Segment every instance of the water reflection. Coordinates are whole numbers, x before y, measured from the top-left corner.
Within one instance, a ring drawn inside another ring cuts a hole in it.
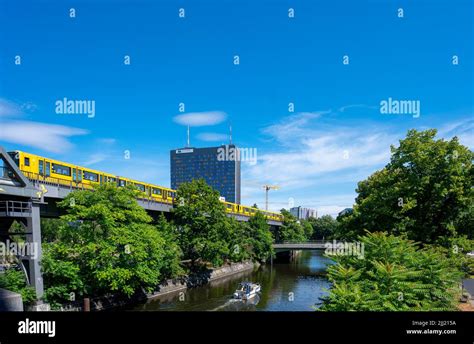
[[[314,306],[318,303],[320,297],[326,295],[326,290],[330,285],[325,276],[326,266],[332,262],[328,258],[324,257],[317,251],[305,251],[292,262],[280,263],[276,262],[272,266],[268,265],[262,266],[254,271],[245,272],[211,282],[204,286],[181,292],[171,293],[134,307],[133,310],[152,311],[282,311],[312,311]],[[261,284],[262,289],[259,295],[245,302],[233,299],[232,295],[241,281],[250,281]]]

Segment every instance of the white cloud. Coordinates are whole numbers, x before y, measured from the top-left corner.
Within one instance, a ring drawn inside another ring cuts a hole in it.
[[[470,148],[470,149],[474,149],[474,117],[470,115],[470,118],[446,124],[438,130],[438,135],[448,140],[455,136],[459,138],[460,143]]]
[[[368,168],[374,169],[388,162],[390,155],[390,144],[397,142],[398,135],[384,132],[379,128],[367,128],[362,125],[360,127],[326,126],[322,128],[315,128],[311,120],[318,117],[309,117],[306,113],[301,116],[291,116],[284,122],[267,128],[263,131],[277,140],[280,145],[291,148],[281,152],[276,152],[260,154],[257,165],[247,168],[251,179],[265,181],[278,184],[286,188],[300,187],[302,182],[312,186],[320,177],[336,176],[341,180],[341,173],[345,173],[346,181],[354,181],[353,170]]]
[[[88,160],[87,160],[80,165],[85,166],[87,167],[101,162],[107,159],[108,157],[108,155],[101,153],[95,153],[91,155]]]
[[[176,123],[183,125],[195,127],[200,126],[205,126],[214,125],[218,124],[222,122],[227,118],[227,114],[225,112],[217,111],[211,111],[209,112],[200,112],[188,113],[175,116],[173,119]]]
[[[320,215],[329,214],[335,217],[338,212],[354,204],[355,193],[347,194],[347,187],[354,190],[358,181],[362,180],[379,168],[383,167],[390,160],[390,145],[398,141],[401,134],[382,126],[372,127],[365,123],[355,126],[332,124],[331,112],[300,113],[290,116],[281,121],[262,130],[275,144],[270,151],[259,150],[260,154],[257,164],[253,166],[243,166],[243,175],[252,182],[243,184],[243,194],[249,203],[259,203],[264,205],[264,194],[260,186],[267,183],[280,185],[281,189],[271,194],[269,208],[274,211],[288,206],[288,199],[293,197],[295,204],[317,209]]]
[[[263,133],[268,135],[272,138],[276,140],[281,144],[285,145],[294,143],[295,138],[306,137],[309,133],[306,127],[311,121],[311,120],[319,118],[321,115],[329,113],[329,111],[323,111],[321,112],[306,112],[300,113],[287,117],[282,121],[278,123],[265,128],[262,131]]]
[[[0,127],[0,140],[8,142],[37,148],[54,153],[58,153],[66,151],[72,147],[72,143],[68,140],[71,136],[84,135],[88,133],[87,131],[82,129],[58,125],[26,121],[4,121]]]
[[[353,104],[345,106],[339,108],[338,111],[342,113],[343,112],[350,109],[359,108],[372,110],[379,109],[379,107],[377,106],[371,106],[364,104]]]
[[[346,207],[352,207],[356,193],[348,194],[348,188],[355,190],[358,181],[363,180],[390,161],[390,145],[398,145],[399,140],[405,136],[407,128],[403,127],[394,128],[384,124],[372,125],[367,121],[361,121],[354,125],[335,123],[333,116],[320,116],[333,113],[321,112],[319,113],[303,113],[290,116],[281,121],[262,130],[275,145],[267,146],[267,150],[260,149],[258,163],[253,166],[242,166],[247,182],[243,183],[242,193],[250,204],[256,203],[264,206],[264,194],[260,186],[267,183],[280,185],[281,190],[271,193],[269,208],[274,211],[288,206],[288,198],[294,198],[295,204],[317,209],[319,215],[329,214],[335,216]],[[439,136],[449,139],[458,135],[461,143],[472,148],[474,144],[474,119],[470,118],[447,124],[439,129]],[[342,112],[347,111],[354,106],[342,107]]]
[[[202,141],[211,142],[222,142],[227,141],[229,140],[229,136],[225,134],[215,133],[201,133],[197,135],[197,138]]]
[[[18,105],[17,104],[12,102],[5,99],[0,98],[0,117],[15,116],[21,115],[23,113],[22,106]]]

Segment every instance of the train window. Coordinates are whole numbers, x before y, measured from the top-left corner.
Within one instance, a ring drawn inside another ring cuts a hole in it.
[[[154,188],[153,187],[152,192],[154,195],[161,195],[161,193],[162,193],[160,189]]]
[[[83,174],[83,178],[86,180],[92,181],[94,182],[98,182],[98,174],[86,171],[84,171]]]
[[[71,174],[71,170],[70,168],[66,166],[53,163],[52,166],[52,171],[57,174],[65,175],[70,176]]]
[[[126,186],[126,181],[121,179],[119,179],[119,186]]]
[[[46,162],[46,165],[45,176],[49,177],[50,176],[51,166],[50,162]]]
[[[140,191],[145,192],[145,186],[141,184],[135,184],[135,185]]]
[[[74,182],[75,180],[76,182],[76,170],[74,167],[72,171],[73,175],[72,177]]]
[[[39,174],[43,175],[44,173],[44,163],[41,159],[39,162]]]
[[[77,179],[79,182],[82,181],[82,170],[78,169],[77,172]]]
[[[230,204],[228,204],[226,205],[227,209],[231,209],[232,207],[232,205]]]
[[[27,157],[25,157],[24,160],[24,165],[26,166],[30,166],[30,159]]]
[[[115,183],[116,182],[116,178],[112,177],[107,177],[108,182],[111,183]]]

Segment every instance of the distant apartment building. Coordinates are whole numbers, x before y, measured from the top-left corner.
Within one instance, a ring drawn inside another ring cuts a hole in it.
[[[240,204],[241,200],[241,165],[237,147],[233,144],[216,147],[199,148],[187,147],[170,151],[170,162],[171,188],[176,189],[184,182],[189,182],[195,179],[204,179],[208,185],[219,191],[221,197],[224,197],[226,201]]]
[[[297,218],[301,220],[306,220],[310,218],[317,218],[317,210],[315,209],[310,208],[306,208],[299,206],[298,207],[294,207],[290,209],[290,213]]]

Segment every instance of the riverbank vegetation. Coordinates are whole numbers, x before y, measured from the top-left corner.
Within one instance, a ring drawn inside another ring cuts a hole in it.
[[[9,290],[10,291],[21,294],[23,303],[27,305],[36,300],[36,294],[34,288],[27,285],[26,277],[24,272],[19,269],[14,268],[10,268],[0,274],[0,288]]]
[[[360,241],[365,247],[363,257],[343,255],[333,257],[336,263],[328,268],[328,278],[333,285],[321,309],[327,311],[411,311],[415,310],[424,311],[440,311],[455,310],[460,296],[459,282],[463,274],[460,270],[452,267],[456,264],[456,257],[449,258],[442,252],[434,247],[427,247],[421,248],[414,242],[403,237],[391,235],[380,232],[376,232],[360,237]]]
[[[65,214],[58,219],[42,220],[43,254],[42,265],[45,289],[45,299],[54,306],[88,297],[95,297],[112,294],[130,297],[142,291],[151,292],[164,280],[185,275],[192,271],[220,266],[226,263],[248,261],[266,262],[274,253],[272,246],[276,235],[286,239],[306,240],[312,233],[312,226],[304,226],[285,211],[285,224],[282,231],[272,232],[263,214],[258,212],[247,222],[239,222],[226,215],[224,205],[219,199],[219,194],[202,180],[181,184],[177,192],[175,205],[168,219],[162,214],[153,220],[136,201],[139,191],[131,187],[120,187],[110,184],[98,185],[94,191],[80,190],[72,192],[58,205]]]
[[[345,255],[332,256],[336,263],[328,269],[328,276],[333,285],[320,310],[354,311],[365,310],[454,310],[459,300],[461,278],[474,275],[474,260],[465,254],[474,250],[474,170],[472,162],[474,153],[459,143],[456,137],[450,140],[435,139],[436,130],[418,131],[411,129],[397,147],[391,147],[391,160],[386,166],[358,184],[356,202],[352,212],[338,218],[338,224],[333,229],[334,238],[349,241],[359,241],[365,245],[364,257]]]

